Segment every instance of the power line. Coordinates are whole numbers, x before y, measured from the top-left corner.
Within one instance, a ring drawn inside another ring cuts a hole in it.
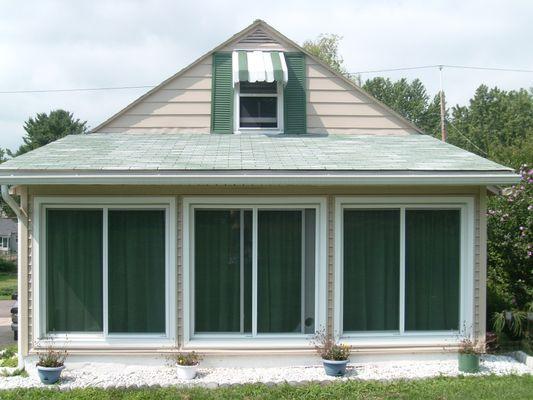
[[[475,148],[486,156],[488,156],[488,154],[483,150],[475,144],[464,134],[450,121],[447,118],[446,121],[449,125],[453,127],[456,132],[461,136]]]
[[[437,68],[441,69],[443,68],[466,69],[482,70],[506,72],[527,73],[533,73],[533,70],[523,69],[499,68],[472,66],[451,65],[441,64],[437,64],[435,65],[430,65],[406,67],[385,69],[360,71],[349,73],[349,75],[389,72],[426,69]],[[106,87],[84,88],[45,89],[12,90],[6,90],[0,91],[0,94],[18,94],[41,93],[79,92],[92,91],[126,90],[135,89],[150,89],[155,87],[155,85],[141,85],[137,86],[122,86]]]
[[[57,89],[50,89],[20,90],[4,91],[0,91],[0,94],[12,94],[35,93],[40,93],[63,92],[91,91],[116,90],[135,89],[139,89],[154,88],[156,85],[143,85],[141,86],[126,86],[108,87],[86,88],[79,88]]]
[[[470,66],[454,65],[440,64],[435,65],[417,66],[409,67],[405,67],[385,69],[361,71],[350,73],[350,75],[369,73],[375,73],[388,72],[401,71],[421,69],[440,68],[468,69],[493,71],[508,72],[533,73],[533,70],[525,69],[500,68],[490,67]]]

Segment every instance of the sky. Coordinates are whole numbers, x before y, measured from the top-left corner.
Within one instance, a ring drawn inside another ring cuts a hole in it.
[[[343,37],[340,47],[345,66],[349,72],[440,64],[476,66],[533,70],[533,0],[465,0],[461,1],[399,0],[394,1],[376,0],[237,1],[109,0],[74,1],[28,0],[22,1],[0,0],[0,91],[58,89],[156,85],[259,18],[300,44],[307,39],[315,39],[320,33],[334,33]],[[10,94],[0,94],[0,147],[15,149],[22,143],[24,121],[38,113],[60,108],[73,112],[76,118],[88,121],[89,127],[94,127],[144,93],[146,88],[108,91]],[[533,87],[533,74],[444,68],[443,83],[449,105],[466,103],[481,83],[508,90]],[[380,75],[396,79],[403,77],[422,80],[431,96],[439,90],[439,73],[437,68],[363,75],[362,80]]]

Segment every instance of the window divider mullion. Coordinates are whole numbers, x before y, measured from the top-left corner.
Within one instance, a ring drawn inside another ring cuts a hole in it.
[[[244,209],[240,209],[240,253],[239,257],[240,263],[240,333],[243,334],[244,332],[244,311],[245,313],[244,306]]]
[[[257,326],[258,304],[258,300],[257,296],[258,292],[257,282],[258,276],[258,259],[257,261],[258,253],[258,208],[253,206],[252,213],[253,211],[252,218],[252,336],[255,337],[257,336]]]
[[[103,207],[103,249],[102,253],[103,261],[103,303],[103,335],[105,339],[109,333],[109,323],[108,306],[109,302],[108,295],[108,233],[108,215],[109,207]]]
[[[301,211],[301,260],[301,319],[301,333],[305,335],[305,316],[306,308],[305,310],[306,302],[306,288],[305,284],[306,260],[306,223],[305,218],[306,216],[304,208]]]
[[[403,205],[400,209],[400,249],[399,253],[400,259],[400,267],[399,298],[399,327],[400,335],[403,335],[405,332],[405,279],[406,275],[405,254],[405,242],[406,244],[405,236],[406,232],[405,225],[405,219],[406,209]]]

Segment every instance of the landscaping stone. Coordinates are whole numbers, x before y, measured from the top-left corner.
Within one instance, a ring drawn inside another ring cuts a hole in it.
[[[262,382],[269,385],[289,383],[300,385],[310,382],[325,384],[337,381],[356,380],[380,380],[417,379],[441,376],[459,376],[457,359],[448,359],[435,361],[397,361],[366,363],[350,363],[345,377],[332,377],[326,376],[322,365],[299,367],[245,368],[200,368],[198,377],[191,381],[182,381],[177,377],[175,368],[167,366],[127,366],[108,364],[97,365],[88,363],[76,368],[69,369],[68,364],[59,383],[52,386],[61,390],[89,387],[109,387],[126,388],[169,386],[189,387],[198,386],[210,388],[225,387],[241,384]],[[532,369],[509,356],[484,355],[482,359],[480,372],[468,376],[521,374],[532,374]],[[0,377],[0,389],[39,387],[45,387],[40,382],[35,371],[29,370],[29,377]]]

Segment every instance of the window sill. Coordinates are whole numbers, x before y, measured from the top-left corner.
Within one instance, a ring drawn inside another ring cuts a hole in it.
[[[175,347],[175,340],[157,335],[152,336],[112,337],[105,338],[98,335],[70,335],[68,336],[54,337],[51,339],[43,339],[38,341],[34,346],[33,350],[43,350],[50,346],[68,349],[77,349],[81,348],[86,349],[137,349],[146,348],[155,349],[165,347]]]
[[[279,129],[275,129],[253,128],[242,128],[232,132],[237,135],[243,134],[250,135],[256,134],[259,135],[278,135],[283,134],[283,130]]]
[[[339,341],[346,344],[359,348],[386,347],[444,347],[457,346],[461,340],[456,332],[452,333],[436,333],[412,333],[400,335],[401,334],[386,334],[382,333],[370,334],[346,334],[340,337]]]
[[[263,338],[259,337],[255,338],[192,338],[182,347],[187,350],[201,350],[205,349],[228,350],[242,350],[281,349],[314,349],[309,337],[300,335],[296,337],[289,337],[285,336],[273,338],[274,337]]]

